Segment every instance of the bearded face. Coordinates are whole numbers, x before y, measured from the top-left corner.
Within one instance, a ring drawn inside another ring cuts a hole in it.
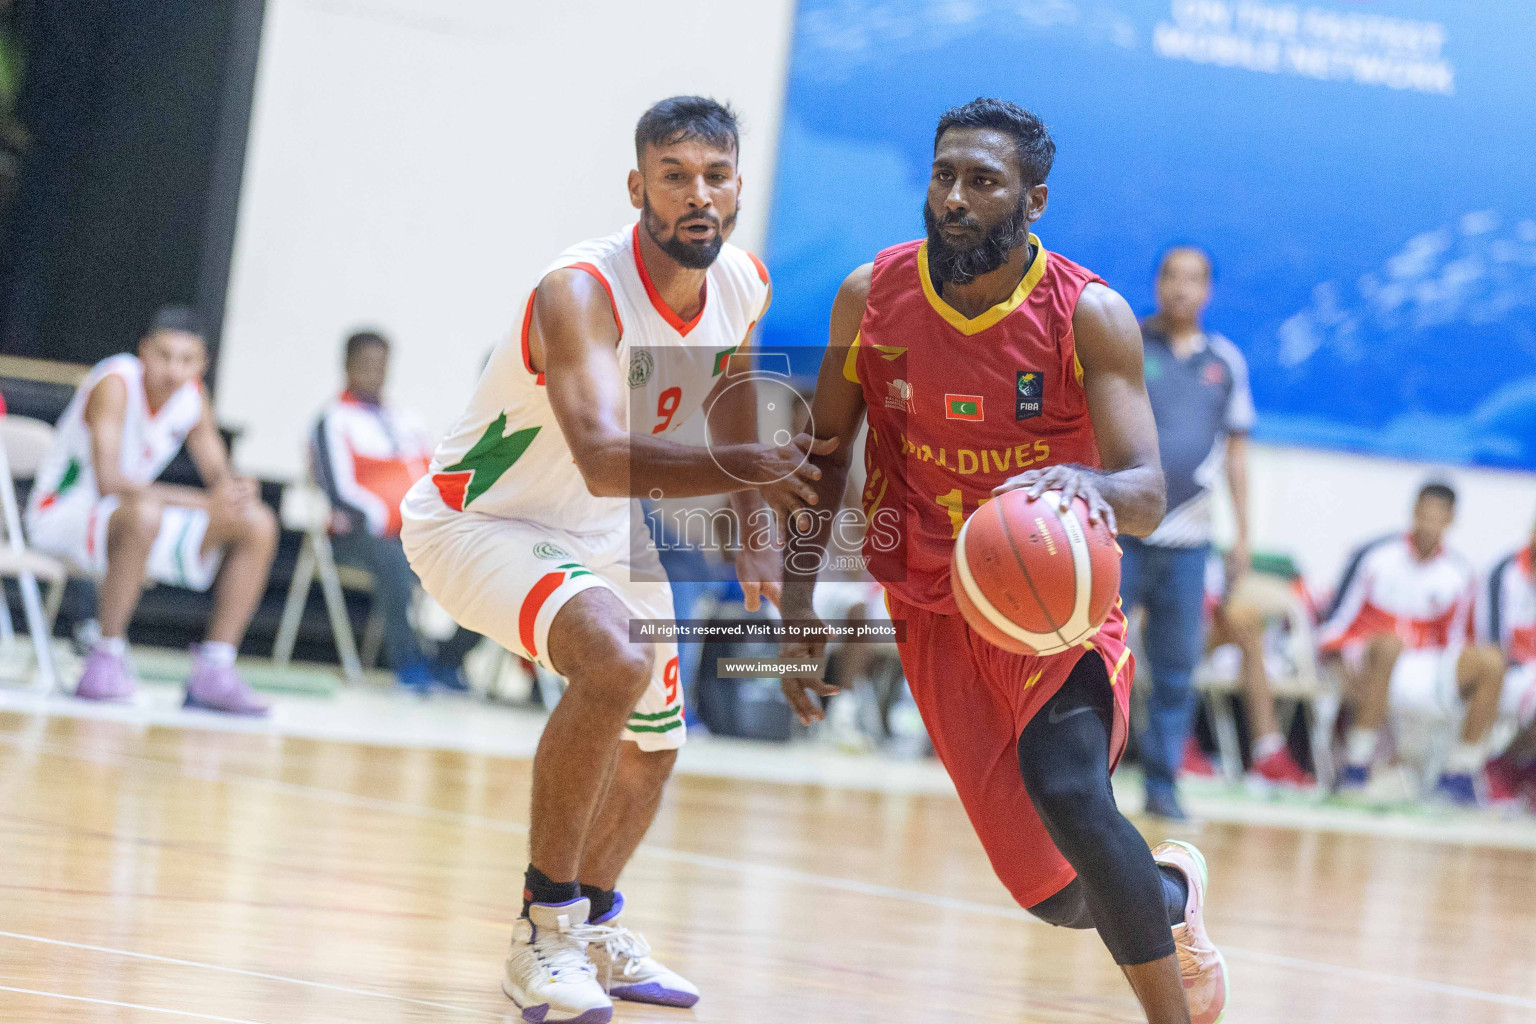
[[[997,269],[1008,261],[1010,253],[1028,242],[1030,222],[1027,207],[1027,193],[1021,193],[1017,205],[1009,215],[991,224],[985,224],[967,210],[950,210],[942,217],[936,216],[929,202],[925,198],[923,212],[928,242],[928,261],[930,273],[936,280],[962,285],[969,284],[977,277]]]

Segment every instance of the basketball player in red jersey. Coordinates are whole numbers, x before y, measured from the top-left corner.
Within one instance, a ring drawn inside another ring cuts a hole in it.
[[[1225,965],[1204,929],[1205,859],[1187,843],[1162,843],[1152,852],[1115,805],[1109,776],[1125,745],[1133,664],[1118,607],[1083,649],[1045,657],[1011,654],[980,638],[957,611],[949,574],[954,538],[977,505],[1012,487],[1085,499],[1092,517],[1135,536],[1149,535],[1164,515],[1165,498],[1154,421],[1144,385],[1140,328],[1127,303],[1093,273],[1042,247],[1028,227],[1044,213],[1054,144],[1038,117],[1007,101],[980,99],[946,112],[939,122],[924,214],[928,238],[889,248],[845,279],[831,313],[831,339],[812,406],[815,436],[840,443],[819,457],[818,508],[793,515],[781,606],[785,618],[811,618],[815,573],[847,475],[848,455],[867,414],[865,513],[895,515],[900,528],[867,531],[864,550],[870,573],[886,587],[892,618],[907,621],[901,661],[934,745],[1000,878],[1020,904],[1053,925],[1096,929],[1131,983],[1150,1024],[1215,1024],[1224,1014],[1227,986]],[[784,691],[805,722],[822,716],[814,695],[836,690],[814,678],[785,679]],[[785,644],[788,657],[820,656],[821,643]]]

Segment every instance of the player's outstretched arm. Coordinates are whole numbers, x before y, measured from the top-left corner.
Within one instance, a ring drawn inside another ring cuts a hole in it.
[[[1166,490],[1160,462],[1155,423],[1144,381],[1142,340],[1139,326],[1127,302],[1117,293],[1103,284],[1089,284],[1080,297],[1073,318],[1077,356],[1083,368],[1083,384],[1099,450],[1101,470],[1065,464],[1020,474],[996,489],[994,493],[1025,486],[1033,498],[1047,490],[1060,490],[1064,510],[1075,496],[1082,496],[1089,505],[1091,520],[1104,519],[1112,529],[1143,538],[1157,529],[1166,507]]]
[[[733,492],[757,486],[753,481],[784,480],[783,488],[796,494],[800,503],[810,504],[815,494],[809,482],[820,472],[803,458],[812,443],[810,437],[795,438],[789,445],[731,444],[703,448],[627,432],[627,406],[617,354],[619,331],[606,293],[595,279],[581,270],[567,269],[549,273],[537,288],[529,340],[532,365],[544,372],[551,406],[589,491],[598,496],[644,496],[659,490],[667,497],[686,497]]]
[[[810,428],[819,442],[830,441],[836,446],[826,453],[814,452],[810,460],[822,473],[813,483],[818,495],[817,506],[789,514],[780,609],[786,619],[816,619],[813,604],[814,587],[846,483],[855,440],[867,412],[861,386],[845,377],[844,367],[861,325],[870,286],[872,263],[857,268],[842,284],[832,309],[828,347],[821,366],[811,408]],[[782,689],[803,724],[822,717],[821,706],[807,691],[829,696],[838,688],[810,676],[783,678]],[[825,637],[781,643],[781,658],[819,659],[826,648]]]

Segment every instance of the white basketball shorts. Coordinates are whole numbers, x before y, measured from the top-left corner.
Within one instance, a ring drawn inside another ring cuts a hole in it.
[[[619,598],[636,619],[670,620],[675,616],[671,590],[642,518],[637,514],[617,529],[594,533],[576,533],[545,524],[462,511],[447,511],[430,519],[406,519],[401,537],[409,560],[426,591],[463,627],[490,637],[501,646],[552,671],[558,671],[549,659],[548,632],[557,612],[576,595],[592,587],[605,587]],[[654,667],[650,683],[628,720],[623,737],[647,751],[679,748],[685,741],[683,700],[676,643],[669,640],[654,643]]]

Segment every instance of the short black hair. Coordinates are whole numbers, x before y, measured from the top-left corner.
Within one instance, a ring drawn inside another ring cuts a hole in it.
[[[1202,245],[1187,241],[1180,241],[1168,245],[1162,249],[1157,259],[1154,276],[1160,278],[1166,268],[1169,258],[1176,252],[1192,252],[1200,256],[1205,261],[1208,281],[1214,284],[1216,276],[1215,261],[1210,252]]]
[[[376,346],[389,350],[390,344],[382,334],[373,330],[365,330],[354,333],[346,339],[344,365],[350,365],[358,353],[367,347]]]
[[[934,138],[935,153],[944,133],[953,128],[992,129],[1009,135],[1015,139],[1017,155],[1023,175],[1030,187],[1045,183],[1054,162],[1055,145],[1049,131],[1037,115],[1010,101],[993,98],[981,97],[948,110],[939,119]]]
[[[639,118],[635,131],[636,164],[643,163],[645,148],[650,145],[663,146],[672,145],[693,139],[699,139],[735,153],[739,152],[739,138],[737,116],[730,106],[710,98],[697,96],[674,96],[655,103]]]
[[[145,333],[146,337],[160,331],[172,331],[192,334],[204,339],[205,333],[202,319],[196,310],[187,305],[163,305],[156,311]]]
[[[1417,495],[1416,503],[1427,498],[1436,498],[1444,501],[1454,507],[1457,499],[1455,489],[1448,483],[1436,480],[1425,483],[1420,489]]]

